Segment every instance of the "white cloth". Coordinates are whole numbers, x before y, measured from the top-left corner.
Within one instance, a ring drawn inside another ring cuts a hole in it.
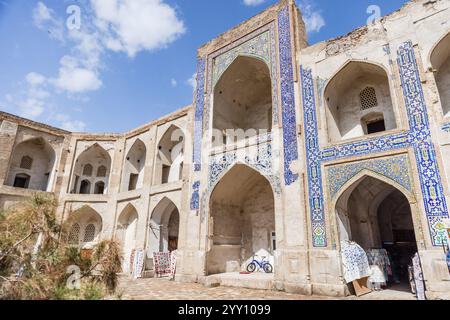
[[[386,249],[372,249],[367,251],[367,255],[370,267],[371,273],[369,278],[369,282],[378,284],[382,285],[386,285],[388,278],[388,274],[387,269],[390,264],[389,258]]]
[[[425,291],[425,287],[422,269],[419,255],[417,252],[412,259],[413,267],[413,273],[415,285],[417,299],[420,300],[426,300]]]
[[[369,277],[371,273],[366,253],[363,248],[356,243],[347,241],[341,241],[341,255],[343,267],[344,274],[344,278],[347,284],[352,282],[352,281],[360,279],[365,277]]]

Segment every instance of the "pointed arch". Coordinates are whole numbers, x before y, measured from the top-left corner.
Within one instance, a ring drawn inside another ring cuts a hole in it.
[[[94,244],[100,240],[103,226],[103,220],[100,214],[94,209],[91,206],[85,205],[80,208],[70,213],[66,223],[68,224],[70,232],[69,235],[69,241],[72,237],[73,242],[76,237],[79,241],[78,245],[83,246],[89,246]],[[77,237],[71,233],[76,231]]]
[[[381,181],[397,189],[403,193],[410,203],[416,203],[417,201],[413,193],[412,193],[403,186],[398,183],[390,178],[368,169],[363,169],[358,173],[346,182],[335,194],[332,199],[332,204],[334,208],[337,201],[342,195],[344,192],[348,191],[357,186],[357,182],[361,180],[366,177],[371,177]]]
[[[223,142],[228,143],[233,143],[241,138],[235,134],[231,142],[227,137],[227,130],[239,130],[246,132],[251,130],[253,136],[272,131],[273,117],[272,81],[270,68],[264,60],[258,57],[247,55],[238,55],[220,76],[214,87],[214,101],[212,111],[212,122],[213,128],[217,132],[213,138],[220,141],[213,141],[217,146],[222,145]]]
[[[176,125],[172,124],[165,131],[158,142],[157,149],[158,147],[156,158],[155,167],[154,184],[156,185],[169,183],[178,181],[182,179],[182,174],[184,162],[185,138],[184,132]]]
[[[450,31],[438,41],[432,49],[429,56],[429,60],[433,70],[435,78],[436,84],[438,88],[442,109],[444,116],[450,116]]]
[[[167,197],[160,200],[153,210],[151,215],[149,244],[151,248],[152,252],[164,252],[177,249],[178,243],[179,228],[180,228],[179,222],[180,212],[174,202]],[[171,243],[175,242],[175,244],[171,248]],[[174,222],[174,217],[177,218]]]
[[[121,189],[123,191],[130,191],[143,188],[144,180],[144,173],[146,161],[147,152],[147,148],[145,144],[141,139],[137,138],[133,143],[127,152],[124,166]]]
[[[130,260],[132,251],[136,249],[137,231],[139,220],[139,215],[137,210],[135,206],[129,203],[121,212],[118,218],[116,232],[115,232],[117,241],[121,244],[124,258],[122,268],[124,272],[131,272],[130,264]]]
[[[9,186],[17,186],[28,189],[44,191],[51,191],[52,189],[54,179],[56,163],[56,154],[54,149],[43,137],[34,137],[21,142],[14,147],[11,158],[7,179],[5,180],[5,184]],[[20,175],[29,177],[26,184],[18,183],[18,176],[21,180]]]
[[[250,261],[254,254],[261,256],[266,256],[273,265],[276,247],[275,204],[275,197],[270,181],[257,170],[246,164],[237,163],[223,173],[218,181],[211,189],[208,201],[208,219],[207,228],[208,242],[207,247],[211,249],[207,253],[206,265],[207,273],[212,274],[241,271]]]
[[[394,108],[394,96],[388,70],[382,65],[375,62],[356,60],[347,60],[333,75],[327,82],[322,93],[322,100],[325,105],[329,141],[334,142],[354,138],[368,134],[376,133],[397,128],[397,123]],[[381,119],[366,121],[367,114],[375,112],[381,114]]]
[[[76,159],[72,176],[71,189],[71,193],[80,193],[82,181],[89,181],[90,185],[103,185],[104,189],[102,194],[107,193],[108,189],[109,175],[110,175],[112,159],[108,152],[98,143],[94,143],[85,149]],[[96,189],[91,187],[89,193],[95,193]],[[88,168],[88,170],[84,169]]]

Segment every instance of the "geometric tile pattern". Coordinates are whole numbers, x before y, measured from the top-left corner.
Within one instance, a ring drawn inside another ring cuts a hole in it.
[[[406,147],[413,147],[415,155],[421,188],[424,201],[424,206],[430,230],[432,245],[439,246],[446,242],[445,231],[443,227],[443,218],[448,218],[448,211],[443,189],[434,146],[431,140],[431,136],[427,110],[415,55],[411,41],[407,41],[398,48],[398,63],[403,90],[403,94],[407,110],[410,130],[408,131],[335,146],[320,150],[318,136],[314,83],[311,70],[301,67],[301,75],[307,162],[308,166],[308,185],[313,238],[313,246],[318,247],[326,247],[326,236],[321,165],[324,161],[329,161],[362,155],[379,153]],[[346,178],[350,179],[350,173],[339,179],[330,174],[328,182],[331,186],[331,191],[336,192],[337,185],[341,184]],[[406,182],[391,172],[384,171],[388,176],[404,186]],[[363,165],[356,163],[349,169],[351,173]],[[372,169],[377,165],[371,164]]]
[[[238,56],[242,55],[254,57],[262,59],[269,66],[271,66],[270,39],[270,35],[268,31],[263,33],[234,48],[223,54],[214,59],[213,77],[212,82],[213,80],[212,87],[216,87],[215,86],[222,75],[226,70]]]
[[[274,125],[278,125],[278,91],[276,53],[275,30],[274,23],[270,23],[248,34],[236,41],[231,43],[208,56],[208,68],[207,72],[208,78],[206,82],[207,88],[206,104],[204,119],[204,125],[206,126],[210,123],[211,104],[210,97],[214,89],[217,82],[225,71],[238,56],[242,56],[255,57],[264,61],[270,69],[272,88],[272,101],[273,121]]]
[[[404,154],[396,156],[373,159],[346,164],[331,166],[326,169],[329,193],[332,199],[345,184],[363,170],[369,170],[391,179],[412,193],[413,191],[411,178],[410,165],[408,155]]]
[[[205,75],[205,58],[199,58],[197,66],[197,83],[195,116],[194,131],[194,146],[193,155],[194,171],[197,172],[201,170],[203,130],[204,97]]]
[[[299,179],[299,174],[291,172],[291,164],[298,160],[297,131],[295,104],[293,66],[292,64],[293,60],[291,41],[291,30],[289,12],[289,8],[285,6],[278,14],[279,53],[280,67],[280,81],[281,97],[282,115],[283,135],[284,157],[284,176],[286,185],[290,185]]]
[[[407,106],[408,116],[418,168],[424,202],[425,210],[427,216],[433,243],[437,246],[447,241],[446,240],[445,230],[443,227],[442,218],[448,218],[448,211],[445,198],[434,145],[431,137],[428,114],[413,46],[410,40],[399,47],[398,54],[398,62],[406,106]]]

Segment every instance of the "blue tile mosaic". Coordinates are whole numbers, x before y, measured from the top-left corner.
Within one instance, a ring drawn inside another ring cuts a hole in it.
[[[433,245],[439,246],[446,242],[442,219],[448,217],[448,212],[434,146],[431,140],[431,136],[427,110],[412,42],[408,41],[402,44],[397,51],[398,63],[410,128],[410,132],[403,132],[369,139],[352,143],[342,144],[320,150],[318,134],[314,83],[311,70],[301,67],[301,75],[306,146],[306,152],[308,168],[308,184],[313,240],[314,247],[326,247],[326,240],[323,190],[321,166],[324,162],[358,156],[372,154],[403,148],[413,147],[416,159],[423,199]],[[351,179],[351,173],[341,179],[335,179],[334,173],[328,181],[331,189],[331,195],[338,191],[335,189],[347,179]],[[353,172],[363,165],[361,161],[348,165],[349,171]],[[406,182],[391,172],[389,176],[404,186]],[[376,169],[374,164],[370,166],[372,170]],[[385,169],[383,174],[388,174]]]
[[[203,124],[204,104],[205,75],[205,58],[199,58],[197,68],[197,82],[195,110],[194,138],[193,155],[194,171],[196,172],[201,171],[202,151]]]
[[[283,132],[284,154],[284,177],[286,185],[290,185],[299,179],[299,174],[291,172],[291,164],[298,159],[297,132],[294,89],[293,60],[291,38],[290,20],[288,6],[278,12],[279,55],[280,65],[280,83],[281,95],[282,117]]]
[[[191,201],[190,206],[191,210],[199,210],[199,205],[200,197],[199,195],[200,183],[201,182],[197,181],[192,185],[193,192],[191,197]]]
[[[412,174],[410,171],[410,165],[407,154],[403,154],[401,155],[389,157],[372,159],[353,163],[331,166],[326,169],[326,173],[328,184],[329,193],[332,198],[334,198],[345,184],[363,170],[369,170],[391,179],[412,193],[413,193],[412,181],[411,180]]]

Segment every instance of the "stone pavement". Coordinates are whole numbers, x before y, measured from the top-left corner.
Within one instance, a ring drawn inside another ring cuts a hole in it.
[[[276,291],[246,289],[242,288],[226,287],[222,286],[213,288],[207,288],[200,284],[196,283],[182,283],[161,279],[150,278],[134,280],[127,278],[121,278],[118,292],[122,293],[121,298],[124,300],[333,300],[333,298],[317,296],[307,296]],[[364,296],[360,298],[354,297],[340,298],[344,300],[404,300],[415,299],[410,293],[388,290],[385,292],[375,292]]]

